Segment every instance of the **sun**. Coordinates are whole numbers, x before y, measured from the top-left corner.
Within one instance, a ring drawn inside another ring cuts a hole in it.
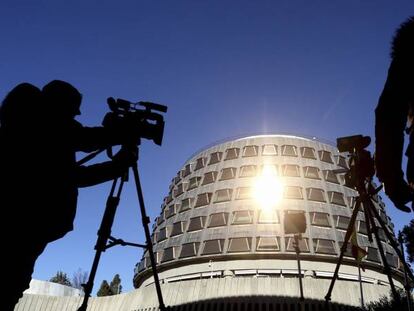
[[[280,178],[278,177],[276,169],[274,165],[265,164],[260,175],[255,178],[253,185],[253,197],[256,201],[261,209],[265,211],[270,211],[277,207],[278,203],[282,200],[283,194],[283,184]]]

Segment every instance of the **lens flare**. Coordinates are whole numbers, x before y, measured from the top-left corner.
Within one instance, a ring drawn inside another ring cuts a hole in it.
[[[276,166],[272,165],[265,164],[260,175],[255,180],[253,186],[253,196],[256,201],[261,209],[265,211],[270,211],[275,208],[281,200],[283,196],[283,184],[280,179],[277,175]]]

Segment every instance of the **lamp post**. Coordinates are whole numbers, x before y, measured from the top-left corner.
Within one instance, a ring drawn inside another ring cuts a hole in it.
[[[299,241],[302,237],[302,234],[306,232],[306,220],[304,212],[298,211],[285,211],[284,218],[284,224],[285,234],[294,234],[294,249],[295,249],[298,268],[299,277],[300,297],[300,301],[303,302],[304,298],[302,278],[302,274],[300,262],[300,250]]]

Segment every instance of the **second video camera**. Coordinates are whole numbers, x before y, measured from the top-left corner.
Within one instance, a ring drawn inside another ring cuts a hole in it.
[[[348,163],[349,167],[349,171],[345,175],[345,181],[346,185],[355,188],[362,187],[363,183],[368,179],[371,179],[375,173],[375,169],[374,160],[371,156],[370,152],[364,149],[370,144],[371,140],[369,136],[356,135],[350,136],[337,138],[337,147],[340,152],[349,152],[349,159]]]
[[[163,135],[165,123],[163,115],[159,113],[166,113],[168,108],[166,106],[149,102],[142,101],[135,103],[122,99],[115,99],[111,97],[106,100],[111,111],[106,114],[102,123],[104,127],[115,128],[119,127],[129,129],[132,131],[137,131],[140,137],[153,140],[155,144],[160,145],[162,144]]]

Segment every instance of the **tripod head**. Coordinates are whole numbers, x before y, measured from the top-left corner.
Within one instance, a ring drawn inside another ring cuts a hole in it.
[[[349,169],[345,175],[345,182],[346,186],[356,189],[359,192],[364,192],[366,188],[366,182],[370,185],[375,172],[374,160],[371,156],[371,153],[365,149],[370,144],[371,140],[369,136],[356,135],[337,138],[337,147],[340,152],[349,152],[349,158],[348,163]]]

